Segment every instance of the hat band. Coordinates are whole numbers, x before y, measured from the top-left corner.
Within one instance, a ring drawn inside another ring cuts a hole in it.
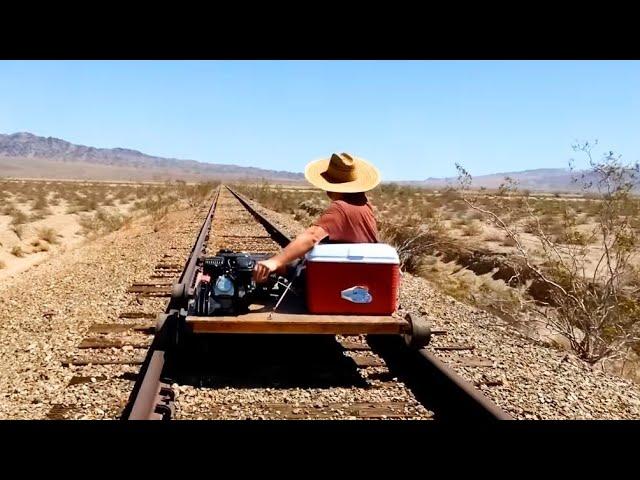
[[[345,170],[337,170],[330,168],[320,174],[326,180],[331,183],[345,183],[350,182],[356,180],[356,174],[355,169]]]

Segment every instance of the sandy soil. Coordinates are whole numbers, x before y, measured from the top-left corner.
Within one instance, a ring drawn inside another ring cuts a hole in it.
[[[134,281],[144,281],[178,237],[185,233],[187,238],[184,243],[192,241],[194,227],[188,223],[196,218],[192,210],[183,210],[170,213],[164,220],[156,224],[147,217],[140,218],[119,230],[48,256],[41,264],[0,282],[0,419],[44,419],[52,407],[72,397],[72,402],[86,414],[93,414],[95,418],[116,418],[134,382],[123,380],[109,383],[109,390],[101,390],[102,383],[77,385],[80,392],[69,391],[67,384],[74,375],[98,376],[104,374],[108,366],[78,367],[71,368],[63,366],[63,360],[76,354],[78,343],[86,337],[88,328],[95,323],[117,323],[119,312],[144,309],[154,313],[162,311],[166,298],[151,299],[141,306],[137,296],[125,294],[126,290]],[[126,367],[135,374],[136,368]]]
[[[42,219],[23,224],[22,239],[13,231],[10,224],[12,217],[7,215],[0,215],[0,260],[4,266],[0,271],[0,281],[4,281],[46,260],[52,256],[60,254],[79,245],[86,240],[87,235],[79,223],[80,214],[66,214],[66,206],[63,201],[61,205],[50,207],[51,214]],[[43,241],[39,242],[49,251],[39,251],[39,247],[32,244],[39,239],[38,231],[45,228],[51,228],[58,234],[54,243]],[[106,207],[107,211],[128,214],[130,210],[130,204]],[[16,207],[28,215],[32,213],[28,204],[17,204]],[[20,247],[24,256],[17,256],[11,253],[14,247]]]

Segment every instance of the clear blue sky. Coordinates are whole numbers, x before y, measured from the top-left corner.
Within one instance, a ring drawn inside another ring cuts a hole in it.
[[[586,61],[335,61],[0,61],[0,133],[28,132],[97,147],[127,147],[160,156],[303,172],[305,163],[336,151],[347,151],[371,160],[379,167],[385,180],[404,180],[455,175],[455,161],[464,164],[473,175],[547,167],[565,167],[572,156],[571,143],[577,139],[599,139],[601,146],[621,152],[628,161],[640,159],[640,62]]]

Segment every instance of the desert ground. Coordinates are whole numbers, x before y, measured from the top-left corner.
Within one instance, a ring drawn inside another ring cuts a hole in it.
[[[132,382],[121,380],[118,392],[82,385],[64,390],[73,372],[62,367],[60,361],[71,353],[93,320],[111,321],[127,304],[122,294],[129,283],[150,270],[168,244],[182,233],[186,245],[193,234],[180,226],[212,190],[213,184],[109,182],[10,179],[0,182],[0,267],[0,307],[4,320],[0,326],[2,369],[0,418],[43,418],[52,405],[73,394],[87,407],[83,418],[117,418],[119,405],[126,400]],[[475,356],[494,363],[498,377],[488,379],[469,368],[456,366],[461,374],[516,418],[639,418],[640,390],[633,348],[625,360],[591,363],[581,360],[559,334],[549,331],[527,304],[535,300],[525,284],[512,284],[500,276],[504,261],[518,252],[503,233],[465,203],[459,192],[424,190],[384,185],[370,193],[383,239],[397,246],[405,273],[400,299],[403,307],[411,306],[434,320],[434,327],[449,329],[450,341],[476,344]],[[310,224],[329,202],[323,193],[304,185],[235,184],[253,203],[292,236]],[[587,196],[538,194],[527,197],[547,218],[549,232],[563,242],[567,230],[562,221],[569,207],[581,221],[570,223],[572,229],[596,224],[597,201]],[[495,192],[477,191],[472,193],[481,206],[492,207],[507,201],[519,206],[519,197],[502,198]],[[527,216],[515,214],[525,240],[534,245],[538,238],[527,230]],[[585,244],[584,238],[569,236],[567,246],[598,248],[598,243]],[[452,354],[443,359],[455,366],[464,363],[464,355]],[[161,309],[159,301],[149,304],[149,312]]]
[[[0,280],[5,281],[52,256],[62,253],[85,241],[121,228],[133,219],[146,215],[157,218],[165,214],[170,206],[181,200],[185,201],[193,192],[194,187],[183,182],[175,183],[98,182],[94,181],[12,179],[0,181]]]
[[[549,318],[555,318],[548,288],[524,267],[520,247],[527,252],[534,267],[544,269],[552,262],[565,262],[569,267],[558,274],[571,273],[594,284],[604,283],[609,276],[603,260],[610,252],[605,251],[600,228],[603,214],[603,200],[593,193],[506,191],[481,189],[473,190],[454,189],[434,190],[389,184],[383,185],[368,193],[375,212],[382,240],[392,244],[398,249],[403,269],[426,279],[445,294],[499,316],[520,332],[536,340],[542,340],[562,349],[572,349],[571,343]],[[640,317],[638,296],[640,257],[634,242],[628,257],[629,268],[625,271],[618,303],[626,308],[620,321],[605,331],[606,341],[613,342],[614,333],[632,338],[614,355],[591,362],[600,367],[640,382]],[[330,202],[323,192],[308,187],[254,182],[236,184],[236,188],[265,207],[290,215],[307,227]],[[640,232],[640,200],[631,196],[620,208],[615,219],[625,219],[625,234],[635,238]],[[487,212],[496,213],[515,234],[520,246]]]

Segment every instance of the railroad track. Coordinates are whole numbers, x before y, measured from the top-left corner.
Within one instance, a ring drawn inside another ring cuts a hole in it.
[[[167,253],[148,252],[158,259],[153,271],[148,277],[132,283],[125,291],[130,306],[122,311],[109,323],[95,323],[89,327],[85,337],[76,347],[74,352],[61,362],[73,373],[63,393],[63,400],[53,405],[46,417],[53,420],[87,418],[88,411],[98,409],[90,418],[119,418],[126,403],[130,390],[137,380],[140,366],[144,364],[146,354],[154,340],[157,312],[162,311],[171,293],[171,288],[182,271],[184,260],[193,246],[193,240],[210,208],[210,204],[196,209],[191,220],[183,225],[171,241]]]
[[[289,242],[287,236],[254,209],[247,200],[227,187],[220,186],[190,250],[183,245],[157,266],[151,280],[130,285],[129,293],[165,301],[167,306],[156,322],[148,311],[128,312],[123,325],[95,325],[89,333],[102,334],[102,338],[87,337],[78,347],[96,352],[101,348],[127,349],[129,365],[140,371],[126,373],[135,384],[121,414],[121,419],[353,419],[506,419],[510,417],[428,351],[408,349],[400,337],[353,335],[203,335],[191,339],[189,349],[178,354],[171,346],[180,311],[180,298],[192,287],[198,258],[205,253],[214,254],[221,248],[258,253],[274,253]],[[176,258],[189,251],[186,263],[181,264]],[[100,358],[95,352],[90,359],[74,359],[98,362]],[[455,345],[440,345],[443,350],[461,348]],[[82,377],[77,382],[96,382]],[[445,330],[432,332],[446,337]]]
[[[75,373],[67,388],[129,390],[128,402],[110,401],[109,418],[136,419],[226,419],[230,418],[287,419],[505,419],[509,417],[427,350],[410,350],[399,337],[354,335],[205,335],[191,339],[189,351],[178,354],[168,347],[173,322],[177,321],[181,293],[192,286],[198,259],[204,253],[212,254],[223,248],[238,251],[274,253],[289,242],[287,236],[256,211],[246,199],[226,187],[220,186],[210,206],[202,208],[195,217],[205,221],[193,220],[175,240],[148,278],[130,285],[126,294],[132,298],[130,310],[121,312],[116,323],[93,324],[73,355],[64,362]],[[47,417],[52,419],[83,418],[83,412],[90,404],[77,402],[54,405]],[[454,350],[467,347],[456,345],[440,345],[440,350]],[[446,338],[445,330],[432,332]]]

